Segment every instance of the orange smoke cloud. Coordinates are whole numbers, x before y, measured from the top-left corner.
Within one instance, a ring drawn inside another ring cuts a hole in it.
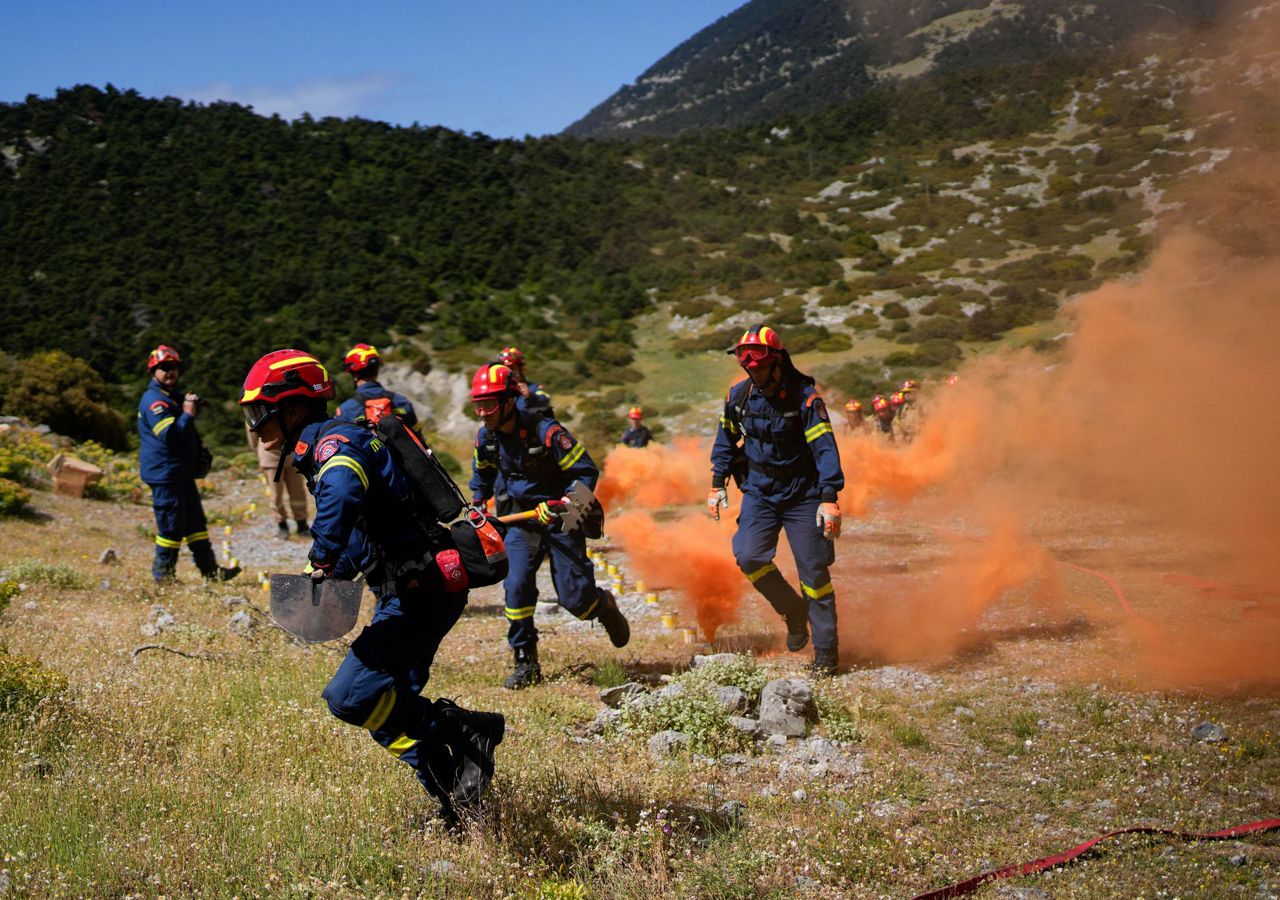
[[[695,502],[703,496],[710,481],[709,453],[701,448],[701,442],[691,438],[676,438],[673,446],[651,443],[642,449],[620,446],[610,451],[604,462],[603,473],[596,492],[603,505],[609,508],[618,504],[654,510],[669,505]]]
[[[730,545],[733,532],[731,521],[717,523],[704,515],[689,512],[676,521],[657,523],[646,513],[630,511],[611,521],[611,533],[618,539],[638,573],[655,586],[675,590],[683,600],[684,611],[691,614],[708,641],[713,641],[720,627],[736,621],[746,581],[734,562]]]

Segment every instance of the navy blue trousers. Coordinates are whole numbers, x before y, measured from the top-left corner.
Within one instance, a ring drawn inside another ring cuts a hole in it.
[[[566,533],[534,527],[526,528],[512,527],[505,536],[509,570],[505,583],[505,614],[509,622],[508,641],[512,649],[537,645],[537,632],[534,617],[538,595],[536,573],[545,558],[550,558],[550,569],[559,604],[579,619],[597,618],[604,592],[596,586],[593,565],[586,555],[586,540],[581,531]]]
[[[834,543],[825,539],[815,521],[820,499],[790,501],[781,503],[749,493],[743,495],[733,546],[736,562],[754,586],[780,615],[785,616],[801,610],[807,611],[814,648],[824,650],[837,648],[837,620],[834,587],[831,581],[829,567],[834,561]],[[786,581],[773,563],[780,532],[784,528],[800,577],[801,593],[797,593]]]
[[[437,704],[419,695],[429,679],[430,669],[440,643],[459,618],[466,603],[466,592],[444,593],[403,600],[387,589],[374,589],[379,598],[373,620],[360,633],[322,695],[335,718],[368,730],[375,741],[412,769],[429,793],[438,797],[442,788],[430,768],[445,758],[436,740]]]
[[[153,576],[156,581],[164,581],[173,578],[182,542],[186,541],[197,567],[204,576],[211,577],[217,574],[218,567],[209,536],[207,523],[198,488],[193,478],[185,481],[150,485],[157,530],[155,559],[153,563]]]

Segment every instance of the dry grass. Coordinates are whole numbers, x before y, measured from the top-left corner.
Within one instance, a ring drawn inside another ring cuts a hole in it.
[[[904,896],[1001,864],[1057,851],[1115,826],[1141,822],[1208,830],[1278,812],[1280,706],[1271,695],[1222,700],[1128,692],[1115,687],[1049,681],[1048,674],[1098,640],[1086,631],[996,636],[986,652],[932,667],[933,686],[885,688],[866,670],[825,683],[820,696],[833,736],[856,739],[865,774],[846,780],[781,776],[772,756],[740,769],[693,757],[655,765],[637,738],[584,739],[580,729],[598,707],[590,662],[608,663],[601,677],[682,670],[694,648],[643,622],[632,647],[614,652],[600,634],[544,629],[544,670],[566,674],[518,695],[497,685],[508,663],[496,593],[479,595],[443,648],[429,692],[505,712],[510,722],[487,818],[456,839],[439,830],[412,775],[356,729],[332,720],[317,695],[341,657],[341,647],[301,647],[266,627],[245,638],[228,634],[226,598],[238,593],[261,605],[255,585],[153,587],[148,580],[147,510],[39,495],[36,501],[53,520],[6,521],[0,534],[0,563],[26,557],[70,566],[83,576],[84,590],[34,583],[2,614],[0,639],[12,652],[35,656],[70,679],[70,692],[26,714],[0,714],[0,867],[12,891],[37,896],[470,896],[611,897]],[[1266,837],[1242,843],[1178,845],[1140,838],[1118,840],[1081,865],[1024,881],[1065,897],[1244,895],[1280,886],[1280,849]],[[153,602],[173,610],[180,627],[153,639],[138,635]],[[1205,717],[1225,724],[1229,740],[1217,746],[1190,741],[1189,728]],[[725,640],[743,642],[773,625],[763,617],[730,629]],[[781,654],[762,660],[771,675],[793,672],[803,658]],[[107,543],[122,551],[122,567],[99,567],[93,560]],[[130,650],[152,640],[208,659]],[[747,804],[739,822],[716,811],[728,799]],[[868,565],[877,559],[873,538],[862,545]],[[899,558],[903,547],[883,547],[884,558]]]

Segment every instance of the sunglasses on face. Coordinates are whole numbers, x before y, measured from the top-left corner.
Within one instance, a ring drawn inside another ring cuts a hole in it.
[[[168,372],[171,371],[179,371],[181,368],[181,363],[165,362],[157,365],[156,368],[160,370]]]
[[[477,416],[482,417],[495,413],[498,409],[500,405],[500,401],[496,400],[487,400],[483,401],[473,401],[473,407]]]

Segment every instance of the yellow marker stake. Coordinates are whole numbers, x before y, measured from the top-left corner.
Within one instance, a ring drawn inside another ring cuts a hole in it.
[[[606,568],[607,572],[611,576],[618,575],[619,570],[616,564],[608,564]]]
[[[646,589],[646,585],[644,581],[638,580],[635,584],[635,588],[637,592],[645,593]]]
[[[678,615],[674,612],[668,612],[663,614],[661,620],[664,627],[668,629],[673,629],[677,627],[678,621]]]
[[[232,526],[229,524],[224,526],[224,531],[225,535],[229,538],[232,534]]]
[[[645,595],[646,605],[655,606],[658,604],[658,593],[650,592]]]

